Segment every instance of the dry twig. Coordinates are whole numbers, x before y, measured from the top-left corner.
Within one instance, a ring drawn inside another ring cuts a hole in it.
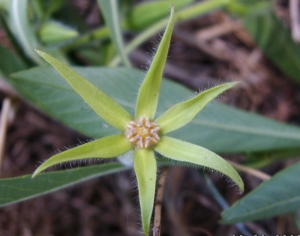
[[[271,176],[264,173],[258,170],[252,168],[246,167],[231,161],[227,160],[227,162],[228,162],[234,167],[239,170],[254,176],[265,181],[270,179],[271,177]]]
[[[155,207],[154,223],[153,232],[153,236],[160,236],[161,228],[161,210],[162,204],[163,194],[166,178],[167,171],[165,168],[162,172],[162,173],[159,180],[157,192],[156,196]]]
[[[4,152],[5,142],[6,137],[6,133],[9,121],[10,112],[12,108],[12,102],[10,98],[5,98],[3,102],[1,114],[0,121],[0,171],[1,169]]]
[[[300,24],[299,7],[299,1],[297,0],[290,0],[289,6],[290,6],[291,25],[292,31],[292,35],[293,39],[297,42],[300,42]]]

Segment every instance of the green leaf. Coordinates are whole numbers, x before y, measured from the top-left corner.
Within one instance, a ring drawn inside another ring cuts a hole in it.
[[[230,0],[205,0],[207,1],[203,1],[197,2],[194,4],[186,8],[179,11],[178,12],[176,15],[177,22],[178,21],[182,21],[191,19],[195,17],[197,17],[203,14],[206,14],[212,11],[222,7],[227,6]]]
[[[227,83],[214,87],[203,92],[193,98],[183,102],[179,103],[172,107],[161,115],[155,121],[160,127],[163,134],[176,130],[190,122],[209,102],[228,89],[229,89],[236,85],[239,82],[233,82],[231,83]]]
[[[55,155],[48,159],[41,165],[37,168],[32,177],[34,177],[41,172],[46,169],[57,164],[63,163],[65,162],[83,159],[92,158],[111,158],[126,153],[132,149],[131,145],[122,133],[117,135],[110,136],[93,141],[65,151]]]
[[[45,23],[44,23],[39,30],[39,36],[42,42],[46,44],[51,44],[60,43],[78,36],[78,32],[76,30],[61,23],[56,21],[49,21]]]
[[[39,4],[43,4],[43,18],[46,19],[51,18],[49,17],[58,11],[58,10],[63,9],[63,5],[66,4],[65,0],[44,0],[39,2],[41,3]]]
[[[28,0],[21,0],[23,1],[15,0],[11,0],[10,4],[9,13],[11,25],[11,29],[17,39],[22,46],[27,56],[32,59],[32,60],[38,64],[45,64],[41,58],[34,52],[34,48],[41,48],[41,46],[36,38],[32,28],[31,28],[27,15],[27,8]]]
[[[240,110],[215,102],[211,102],[188,124],[182,128],[167,134],[170,136],[184,140],[199,145],[215,152],[228,153],[258,153],[267,155],[271,152],[282,152],[286,151],[299,150],[300,142],[300,129],[295,126],[288,125],[273,121],[264,117]],[[23,96],[33,104],[52,116],[56,118],[74,129],[90,137],[98,138],[113,134],[115,130],[102,121],[99,117],[79,96],[71,87],[53,68],[38,67],[33,69],[17,73],[12,76],[12,81],[14,85]],[[98,88],[105,91],[106,93],[130,112],[134,113],[135,102],[138,89],[141,80],[144,76],[144,72],[133,69],[125,68],[116,68],[74,67],[73,69],[84,77]],[[193,92],[178,84],[167,80],[162,80],[160,99],[158,105],[157,115],[161,114],[174,105],[195,95]]]
[[[157,21],[162,19],[166,16],[166,12],[168,12],[172,4],[174,4],[177,11],[187,5],[193,2],[193,0],[165,0],[163,1],[159,0],[155,0],[157,1],[152,1],[142,2],[131,9],[125,19],[124,23],[124,27],[133,30],[141,30],[146,28],[150,26]]]
[[[184,141],[195,143],[215,152],[224,153],[252,153],[267,154],[277,152],[291,151],[294,149],[299,150],[300,140],[299,127],[285,124],[248,112],[240,110],[221,104],[216,105],[213,101],[201,111],[197,117],[186,126],[167,135],[178,137],[184,137]]]
[[[129,168],[119,163],[108,163],[110,164],[105,164],[86,167],[81,167],[68,170],[58,171],[53,172],[45,173],[33,179],[32,180],[31,175],[27,175],[19,177],[3,179],[4,178],[0,179],[0,206],[4,206],[23,201],[62,189],[87,180],[110,174],[115,173],[129,169]]]
[[[122,36],[122,32],[120,26],[119,18],[118,5],[118,1],[116,0],[109,0],[111,1],[103,0],[97,0],[98,3],[101,9],[102,14],[104,15],[105,21],[107,26],[110,30],[111,37],[117,48],[121,58],[125,66],[130,67],[131,65],[129,60],[124,49],[124,44]]]
[[[9,75],[15,72],[23,70],[27,68],[27,67],[23,61],[16,55],[12,53],[12,52],[5,48],[0,44],[0,54],[3,59],[1,60],[0,61],[0,70],[2,75],[7,79],[9,78]]]
[[[9,7],[10,1],[12,0],[1,0],[0,3],[0,10],[4,12],[7,12]]]
[[[279,172],[269,180],[263,183],[257,188],[248,194],[222,213],[222,223],[229,224],[239,222],[243,222],[264,219],[283,214],[289,212],[293,212],[300,208],[300,181],[299,177],[300,169],[300,162],[299,162]]]
[[[272,6],[272,4],[271,4],[273,0],[262,0],[264,1],[258,0],[245,0],[247,1],[239,0],[238,1],[232,0],[234,1],[229,1],[227,5],[226,3],[225,10],[228,12],[234,15],[235,16],[244,17],[253,13],[260,12],[258,11],[264,10],[268,8],[270,9]]]
[[[241,178],[234,168],[229,164],[222,158],[216,154],[202,147],[189,143],[180,140],[165,136],[163,136],[160,141],[155,147],[155,151],[168,158],[182,162],[186,162],[202,166],[207,167],[222,173],[228,177],[236,183],[240,189],[240,190],[244,191],[244,186],[243,182]]]
[[[138,93],[137,101],[136,106],[136,115],[135,113],[136,118],[147,117],[152,120],[154,117],[156,112],[159,95],[162,77],[163,71],[167,56],[174,24],[175,20],[174,9],[174,5],[171,10],[171,13],[169,21],[163,37],[159,45],[158,49],[144,80]]]
[[[153,209],[154,205],[155,191],[156,184],[157,166],[155,157],[153,151],[148,149],[136,149],[134,152],[134,168],[137,180],[138,185],[140,205],[141,209],[142,227],[145,235],[149,234],[150,223]]]
[[[300,47],[291,37],[290,33],[278,18],[274,14],[271,10],[263,11],[253,14],[249,16],[244,19],[244,24],[246,28],[267,57],[284,73],[296,81],[300,83]]]
[[[189,2],[185,0],[180,1],[180,5],[175,1],[163,0],[165,1],[150,1],[140,4],[135,8],[131,11],[134,15],[139,16],[132,27],[130,20],[131,17],[127,18],[127,20],[124,25],[124,29],[129,27],[131,30],[134,25],[138,27],[144,27],[143,23],[144,24],[152,24],[144,30],[128,43],[124,49],[126,53],[129,53],[156,34],[162,30],[167,26],[168,21],[166,20],[157,21],[156,17],[160,17],[161,14],[166,12],[165,8],[170,6],[171,2],[175,5],[177,11],[183,5]],[[189,6],[176,12],[175,15],[177,22],[187,20],[196,16],[199,16],[221,7],[227,4],[227,1],[213,0],[208,1],[202,1],[198,3]],[[116,56],[109,65],[116,67],[120,62],[120,57]],[[158,8],[155,10],[151,12],[151,8]],[[130,12],[129,16],[132,14]]]
[[[37,51],[39,54],[41,56],[55,68],[62,76],[72,87],[83,99],[98,115],[108,123],[117,129],[122,131],[125,130],[126,126],[132,119],[131,115],[127,111],[111,98],[104,93],[80,75],[64,64],[56,59],[45,53],[40,51]]]

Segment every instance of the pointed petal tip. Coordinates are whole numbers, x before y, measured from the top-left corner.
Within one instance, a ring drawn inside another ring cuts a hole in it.
[[[237,85],[243,82],[241,81],[234,81],[236,82],[232,82],[233,86]]]
[[[162,77],[169,49],[172,33],[175,21],[175,14],[174,7],[172,6],[169,20],[163,36],[156,53],[151,63],[151,65],[141,86],[139,90],[136,102],[136,106],[135,117],[138,118],[143,116],[152,119],[154,118],[156,112],[158,101],[161,84]]]
[[[48,55],[46,53],[35,48],[34,51],[41,57],[48,62],[49,61],[45,58],[45,54]],[[50,64],[51,64],[51,63],[50,62]]]
[[[39,172],[37,168],[32,175],[31,177],[32,179],[36,177],[39,173]]]
[[[43,167],[45,162],[43,162],[33,173],[31,177],[33,179],[34,178],[38,175],[43,171],[47,168],[45,168]]]
[[[171,7],[170,20],[173,21],[174,21],[175,8],[175,4],[172,4]]]
[[[222,85],[226,85],[231,88],[243,82],[241,81],[235,81],[233,82],[229,82],[222,84],[218,85],[218,86]]]
[[[163,136],[160,142],[155,146],[154,150],[163,156],[177,161],[189,163],[209,168],[220,173],[226,177],[232,187],[236,185],[239,189],[240,194],[244,191],[244,184],[242,179],[238,173],[233,167],[233,166],[221,157],[215,153],[207,149],[200,146],[177,139],[166,136]]]
[[[40,55],[43,53],[43,52],[35,48],[34,47],[34,51]]]
[[[173,14],[175,10],[175,4],[172,4],[171,7],[171,14]]]
[[[237,185],[237,186],[239,190],[239,194],[242,195],[244,192],[244,184],[241,178],[240,181],[234,183]]]

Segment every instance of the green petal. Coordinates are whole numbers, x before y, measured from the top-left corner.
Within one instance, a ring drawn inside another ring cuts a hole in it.
[[[38,54],[42,57],[56,69],[59,73],[84,100],[101,118],[114,127],[119,130],[124,131],[127,125],[132,119],[131,115],[121,106],[111,98],[93,85],[93,84],[88,81],[69,67],[63,63],[49,55],[43,52],[36,50]]]
[[[174,10],[174,5],[171,9],[171,13],[169,21],[163,37],[158,48],[148,72],[140,89],[138,94],[136,108],[136,118],[143,117],[147,117],[152,120],[154,117],[156,111],[158,100],[160,88],[164,67],[168,53],[171,37],[175,19]]]
[[[139,198],[141,211],[142,225],[145,236],[149,234],[150,223],[153,209],[155,195],[155,191],[157,171],[157,166],[155,157],[153,151],[148,149],[136,149],[134,156],[134,168],[136,175],[138,186],[139,194]]]
[[[117,156],[122,154],[132,149],[132,145],[128,141],[123,134],[118,134],[116,135],[110,136],[93,141],[79,146],[65,151],[53,156],[47,160],[41,165],[37,168],[32,177],[34,177],[41,172],[46,169],[54,165],[65,162],[89,158],[108,158]]]
[[[163,136],[160,141],[155,147],[155,151],[166,157],[179,161],[192,163],[198,165],[204,166],[218,171],[222,173],[234,181],[243,192],[244,190],[244,186],[243,182],[241,178],[234,168],[229,164],[222,158],[216,154],[202,147],[186,142],[180,140],[165,136]]]
[[[173,131],[185,125],[191,121],[208,103],[220,94],[226,90],[234,86],[240,82],[233,82],[231,83],[227,83],[214,87],[203,92],[193,98],[183,102],[175,105],[158,117],[155,121],[159,126],[163,134]]]

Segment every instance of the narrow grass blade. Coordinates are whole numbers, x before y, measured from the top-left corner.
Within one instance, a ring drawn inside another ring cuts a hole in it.
[[[124,131],[126,126],[132,119],[131,115],[122,107],[115,101],[96,87],[91,83],[66,65],[53,57],[43,52],[36,50],[38,54],[42,57],[54,67],[59,73],[72,87],[83,99],[101,118],[114,127],[119,130]]]
[[[105,21],[106,24],[110,31],[110,33],[112,40],[115,44],[122,60],[125,66],[130,67],[131,65],[129,60],[124,49],[124,44],[122,35],[121,30],[119,19],[118,5],[118,1],[116,0],[108,0],[110,1],[104,0],[98,0],[98,3],[101,9],[102,14],[104,15]]]
[[[157,171],[157,166],[155,157],[153,151],[148,149],[136,149],[134,156],[134,168],[138,184],[139,198],[141,210],[142,226],[144,234],[147,235],[149,234],[150,223],[153,209],[155,194],[156,179]]]
[[[214,87],[203,92],[193,98],[181,103],[179,103],[172,107],[161,115],[154,121],[161,127],[161,132],[165,134],[180,128],[190,122],[208,103],[219,95],[226,90],[236,85],[239,82],[233,82],[231,83],[227,83]]]
[[[244,191],[244,186],[243,182],[241,178],[234,168],[229,164],[222,158],[216,154],[202,147],[189,143],[180,140],[165,136],[163,136],[157,146],[155,146],[155,151],[168,158],[182,162],[186,162],[210,168],[219,172],[230,178],[232,180],[237,184],[241,191]]]
[[[155,55],[149,70],[139,91],[137,99],[136,110],[136,118],[144,116],[153,119],[156,112],[162,76],[167,56],[171,38],[171,36],[175,20],[174,9],[173,5],[171,12],[170,19],[161,42]]]
[[[104,138],[93,141],[79,146],[65,151],[53,156],[47,160],[41,165],[37,168],[32,177],[34,177],[41,172],[46,169],[57,164],[65,162],[83,159],[92,158],[108,158],[115,157],[122,154],[127,152],[133,148],[122,133],[117,135],[109,136]]]
[[[88,180],[113,173],[117,173],[121,171],[127,170],[130,168],[118,163],[110,163],[108,164],[97,165],[86,167],[81,167],[67,170],[45,173],[37,178],[32,179],[30,175],[21,176],[13,178],[4,178],[0,179],[0,207],[23,201],[47,194]]]

